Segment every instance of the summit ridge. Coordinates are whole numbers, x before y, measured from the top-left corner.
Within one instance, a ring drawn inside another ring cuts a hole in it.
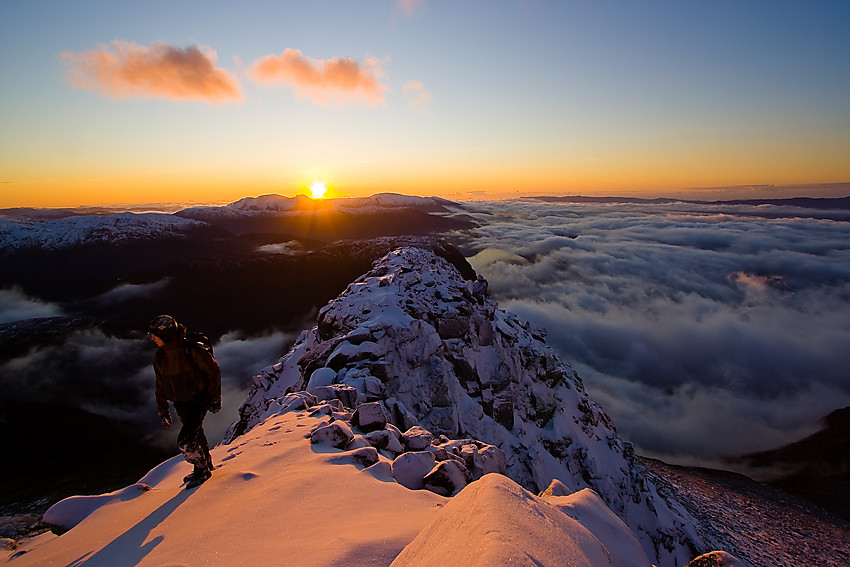
[[[630,444],[619,439],[610,417],[586,394],[580,377],[545,344],[545,331],[502,310],[486,295],[473,293],[472,282],[462,276],[456,267],[432,251],[412,245],[397,248],[374,263],[371,270],[350,284],[345,291],[318,312],[317,325],[302,332],[288,353],[255,376],[251,391],[223,442],[229,443],[280,411],[285,396],[304,391],[326,397],[330,391],[351,405],[376,402],[383,407],[390,423],[402,432],[417,426],[445,439],[465,437],[500,448],[506,455],[506,475],[530,492],[541,492],[557,480],[574,493],[588,487],[597,493],[609,508],[633,530],[650,559],[662,566],[687,564],[701,546],[692,518],[670,495],[662,498]]]

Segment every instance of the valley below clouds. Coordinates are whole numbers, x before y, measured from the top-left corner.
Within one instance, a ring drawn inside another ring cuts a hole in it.
[[[798,207],[679,203],[551,203],[525,199],[521,200],[468,204],[481,227],[452,236],[476,269],[488,279],[490,292],[502,307],[548,330],[547,343],[579,372],[589,392],[613,418],[621,436],[635,443],[640,453],[678,463],[726,466],[723,458],[780,446],[814,432],[825,414],[850,404],[850,225],[840,214],[826,220]]]

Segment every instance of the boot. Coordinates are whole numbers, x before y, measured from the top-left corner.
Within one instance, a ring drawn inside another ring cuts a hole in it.
[[[210,478],[211,478],[211,472],[207,469],[201,469],[198,471],[196,471],[189,475],[190,479],[186,483],[186,490],[192,489],[200,485]]]
[[[202,477],[207,471],[211,472],[211,467],[200,466],[195,464],[192,472],[187,475],[183,478],[183,482],[187,483],[191,481],[196,478]]]

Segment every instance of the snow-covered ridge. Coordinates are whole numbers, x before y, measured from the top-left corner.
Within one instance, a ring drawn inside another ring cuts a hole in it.
[[[0,219],[0,250],[7,250],[30,247],[59,249],[77,245],[99,242],[119,243],[135,240],[183,237],[193,230],[207,226],[203,223],[163,213],[144,213],[138,214],[125,212],[116,214],[71,216],[39,222]]]
[[[660,496],[644,468],[636,461],[632,448],[618,438],[609,417],[588,397],[577,374],[544,344],[545,333],[496,308],[492,299],[473,295],[471,282],[463,280],[456,268],[428,250],[406,246],[387,255],[319,312],[317,326],[303,332],[290,351],[275,364],[263,370],[255,379],[252,390],[225,439],[232,442],[281,410],[293,392],[333,390],[351,403],[379,402],[392,424],[402,432],[417,425],[437,436],[466,437],[500,448],[506,455],[506,475],[527,489],[538,493],[557,479],[573,492],[590,487],[636,534],[648,556],[661,566],[686,564],[701,547],[689,516],[681,506]]]
[[[216,218],[228,219],[264,215],[279,215],[305,213],[320,211],[334,211],[355,214],[366,214],[399,209],[416,209],[430,211],[443,211],[447,205],[457,205],[450,201],[435,197],[421,197],[387,193],[381,193],[369,197],[355,198],[334,198],[315,200],[303,195],[287,197],[276,194],[269,194],[256,197],[247,197],[224,206],[204,206],[185,209],[176,214],[184,217],[202,220]]]

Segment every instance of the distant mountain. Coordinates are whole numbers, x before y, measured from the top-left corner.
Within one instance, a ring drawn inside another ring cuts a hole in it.
[[[179,217],[201,221],[226,230],[236,235],[257,234],[275,234],[295,238],[306,238],[329,242],[345,238],[371,238],[381,236],[412,234],[422,234],[472,226],[468,219],[454,218],[450,219],[436,213],[458,212],[462,205],[434,197],[427,198],[392,194],[380,194],[364,198],[314,200],[302,195],[291,198],[273,194],[245,198],[225,206],[217,207],[194,207],[174,213]]]
[[[97,298],[119,285],[149,284],[170,277],[175,285],[185,284],[186,293],[218,299],[222,291],[199,275],[218,274],[209,281],[235,281],[243,271],[287,269],[294,273],[311,269],[290,257],[304,255],[325,245],[345,239],[356,240],[388,236],[423,235],[475,226],[468,217],[446,214],[462,206],[442,199],[383,194],[361,199],[313,200],[303,196],[290,198],[274,195],[246,198],[222,207],[199,207],[186,209],[176,214],[139,213],[76,214],[74,210],[7,209],[0,212],[0,288],[18,287],[31,296],[54,302],[75,302]],[[121,317],[112,301],[108,315]],[[101,309],[95,303],[84,306],[84,311]],[[262,272],[256,282],[270,281]],[[288,250],[290,258],[273,252]]]
[[[746,455],[741,459],[744,465],[752,470],[751,475],[765,480],[775,486],[808,499],[850,520],[850,406],[833,411],[823,420],[822,429],[807,438],[773,450]]]
[[[47,219],[39,222],[4,219],[0,219],[0,251],[5,252],[21,248],[62,249],[78,246],[99,243],[119,244],[132,241],[183,238],[187,237],[194,231],[208,228],[203,223],[162,213],[149,213],[137,214],[126,212],[106,215],[86,215]]]

